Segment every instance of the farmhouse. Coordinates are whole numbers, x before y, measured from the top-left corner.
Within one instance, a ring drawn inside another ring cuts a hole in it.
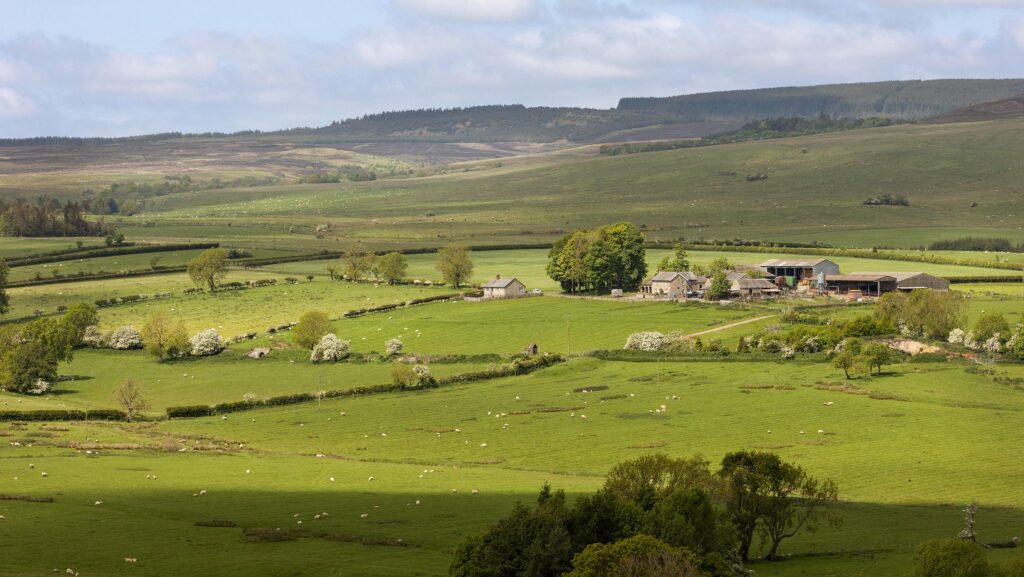
[[[765,279],[758,279],[743,277],[732,281],[730,288],[730,292],[731,296],[741,298],[764,298],[778,296],[782,291],[772,281]]]
[[[930,274],[919,272],[882,272],[878,273],[860,273],[867,274],[883,275],[893,277],[896,281],[895,290],[908,291],[926,288],[935,290],[946,291],[950,289],[950,281]]]
[[[504,279],[498,274],[495,279],[482,286],[485,299],[500,299],[519,298],[527,296],[526,287],[522,282],[515,278]]]
[[[688,271],[679,272],[673,271],[660,271],[641,286],[641,292],[654,295],[668,295],[674,298],[684,297],[689,293],[697,291],[706,281],[706,277],[696,275]]]
[[[812,282],[819,274],[832,275],[839,275],[839,266],[828,259],[805,259],[801,260],[769,259],[758,266],[771,277],[785,277],[786,286],[795,287],[802,280],[806,279]]]

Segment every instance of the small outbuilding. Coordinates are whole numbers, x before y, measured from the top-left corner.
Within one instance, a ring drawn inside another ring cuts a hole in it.
[[[246,358],[255,359],[261,359],[266,357],[270,352],[270,348],[254,348],[246,354]]]
[[[782,291],[771,280],[742,277],[732,281],[730,288],[730,295],[734,297],[751,299],[754,298],[768,298],[778,296]]]
[[[520,281],[514,277],[505,279],[498,275],[495,279],[482,286],[484,299],[500,299],[519,298],[527,296],[526,286]]]
[[[532,356],[538,354],[539,348],[536,343],[529,343],[524,349],[524,354],[528,356]]]

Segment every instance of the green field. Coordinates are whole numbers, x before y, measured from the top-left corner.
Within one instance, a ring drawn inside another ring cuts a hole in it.
[[[815,383],[837,378],[834,370],[816,363],[609,363],[583,359],[527,376],[426,391],[330,401],[230,416],[137,425],[8,426],[5,438],[35,444],[0,447],[0,473],[7,493],[55,497],[55,503],[0,502],[7,574],[34,575],[67,566],[83,573],[156,575],[235,574],[240,570],[308,575],[443,575],[453,545],[507,511],[515,500],[529,500],[545,480],[574,494],[596,489],[605,470],[619,460],[657,451],[683,456],[699,452],[714,460],[730,449],[768,448],[840,483],[845,527],[801,536],[784,545],[787,561],[751,565],[760,575],[781,576],[809,574],[900,576],[908,570],[910,552],[921,539],[953,535],[960,527],[959,505],[976,497],[983,506],[978,520],[990,540],[1008,540],[1024,524],[1024,504],[1017,489],[1024,474],[1005,454],[1006,432],[1020,428],[1024,396],[987,376],[966,372],[961,364],[911,364],[894,368],[885,377],[855,381],[862,388],[896,393],[906,400],[883,400],[815,389]],[[242,537],[242,527],[309,528],[329,533],[404,540],[410,547],[365,546],[310,539],[279,543],[249,543]],[[61,548],[43,555],[44,533],[57,523],[64,527]],[[198,528],[194,522],[230,520],[240,528]],[[120,548],[96,547],[97,531]],[[792,391],[743,387],[787,384]],[[609,389],[586,394],[573,390],[599,385]],[[997,561],[1020,555],[1012,551],[992,553]],[[124,556],[140,559],[127,568]],[[650,413],[663,403],[666,413]]]
[[[322,278],[309,282],[302,278],[296,285],[284,282],[285,275],[239,270],[230,273],[226,281],[243,281],[252,279],[277,278],[279,284],[238,291],[221,291],[196,295],[183,295],[180,290],[194,286],[185,273],[155,275],[123,279],[88,281],[11,289],[12,303],[11,317],[28,316],[36,309],[52,312],[60,305],[66,306],[82,301],[90,303],[100,298],[122,297],[129,295],[175,292],[171,298],[146,301],[100,309],[101,328],[110,329],[129,324],[140,327],[155,311],[164,311],[181,321],[193,332],[215,327],[225,338],[252,331],[264,331],[269,327],[296,321],[303,312],[317,309],[336,317],[351,309],[362,308],[453,292],[442,287],[396,286],[331,282]]]

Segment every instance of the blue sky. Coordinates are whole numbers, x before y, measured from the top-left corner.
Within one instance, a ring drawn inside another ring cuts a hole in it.
[[[966,77],[1024,77],[1024,0],[391,0],[351,2],[299,0],[60,1],[0,0],[0,138],[45,135],[109,136],[169,131],[227,131],[325,125],[333,120],[384,110],[498,103],[612,108],[621,96],[667,95],[727,89],[894,79]]]

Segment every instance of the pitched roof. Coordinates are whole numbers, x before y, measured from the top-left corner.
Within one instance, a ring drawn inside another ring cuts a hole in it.
[[[514,282],[519,282],[523,284],[514,277],[510,278],[498,278],[494,279],[487,283],[482,286],[482,288],[506,288]]]
[[[911,278],[923,275],[935,277],[927,273],[919,272],[867,272],[865,273],[856,273],[858,274],[877,275],[881,275],[893,277],[898,282]]]
[[[826,275],[826,281],[849,282],[894,282],[898,279],[891,275],[882,273],[857,273],[853,274]]]
[[[795,260],[777,259],[769,259],[758,265],[763,268],[768,267],[793,267],[797,268],[812,267],[824,262],[832,262],[827,259],[799,259]]]
[[[733,289],[744,290],[756,289],[765,290],[779,290],[775,284],[765,279],[741,278],[733,281],[732,286]]]
[[[684,276],[683,273],[671,271],[660,271],[652,277],[651,276],[650,282],[670,282],[674,281],[677,277]]]

